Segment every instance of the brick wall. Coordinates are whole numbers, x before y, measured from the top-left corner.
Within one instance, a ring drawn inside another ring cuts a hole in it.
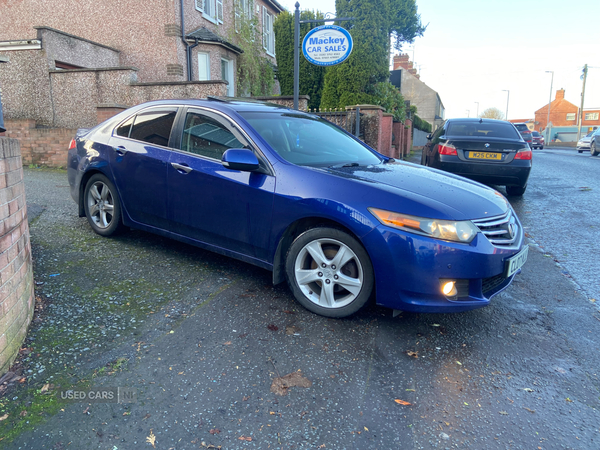
[[[59,128],[36,128],[36,122],[32,120],[6,120],[5,125],[6,131],[5,136],[11,138],[18,139],[20,143],[20,158],[22,157],[23,164],[30,165],[28,164],[42,165],[50,167],[66,167],[68,147],[71,140],[75,135],[77,129]]]
[[[34,311],[33,276],[22,167],[19,141],[0,136],[0,376],[6,372],[16,357],[24,339]]]

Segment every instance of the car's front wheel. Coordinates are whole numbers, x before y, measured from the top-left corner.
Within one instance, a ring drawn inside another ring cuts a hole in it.
[[[524,186],[506,186],[506,190],[508,195],[511,196],[521,196],[523,195],[525,191],[527,186],[526,185]]]
[[[297,301],[310,311],[323,316],[335,318],[345,317],[355,313],[365,305],[369,299],[374,285],[374,276],[371,261],[364,247],[353,237],[341,230],[327,227],[317,227],[309,230],[299,235],[289,248],[286,259],[286,272],[288,283]]]
[[[107,177],[101,174],[95,174],[87,182],[84,192],[84,203],[85,213],[89,223],[94,232],[103,236],[109,236],[115,234],[122,228],[121,213],[121,208],[118,194],[114,185]]]
[[[599,152],[598,151],[595,140],[594,142],[591,143],[590,148],[590,152],[591,156],[597,156]]]

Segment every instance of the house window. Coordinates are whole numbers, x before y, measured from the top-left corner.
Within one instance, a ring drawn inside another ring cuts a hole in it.
[[[234,97],[234,83],[233,66],[233,62],[229,60],[222,58],[221,61],[221,74],[222,80],[226,81],[229,83],[227,87],[227,96]]]
[[[210,58],[208,53],[198,52],[198,80],[203,81],[210,80]]]
[[[597,112],[593,113],[585,113],[585,120],[598,120],[599,116],[599,113]]]
[[[275,37],[273,29],[273,25],[274,17],[267,9],[267,8],[263,6],[263,19],[262,23],[263,27],[263,47],[270,56],[275,56]]]
[[[569,121],[575,121],[576,119],[576,113],[567,113],[566,116],[566,120]]]
[[[235,31],[239,33],[241,26],[241,20],[245,18],[246,19],[250,19],[252,15],[253,7],[253,0],[235,0]]]
[[[223,23],[223,5],[222,0],[195,0],[195,5],[197,10],[203,12],[203,17],[210,21],[214,23]]]

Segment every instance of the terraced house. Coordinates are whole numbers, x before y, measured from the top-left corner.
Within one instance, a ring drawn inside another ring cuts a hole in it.
[[[113,0],[90,2],[71,0],[36,1],[32,0],[0,0],[0,54],[7,62],[0,65],[0,82],[7,131],[14,129],[16,121],[29,121],[25,127],[53,127],[74,128],[91,126],[127,107],[150,99],[201,97],[212,95],[245,95],[237,90],[238,60],[243,51],[238,43],[243,24],[252,22],[263,56],[276,65],[273,20],[283,9],[275,0],[148,0],[142,3]]]

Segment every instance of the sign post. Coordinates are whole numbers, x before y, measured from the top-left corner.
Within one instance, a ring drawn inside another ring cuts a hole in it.
[[[303,40],[302,47],[304,55],[309,62],[316,65],[329,66],[338,64],[346,60],[352,51],[353,44],[352,39],[348,31],[341,27],[334,25],[325,25],[313,29],[307,34]],[[294,45],[294,109],[298,110],[299,84],[299,72],[300,24],[309,23],[322,23],[336,21],[346,21],[355,20],[352,18],[341,18],[329,17],[331,13],[327,13],[325,19],[305,20],[300,20],[299,2],[295,2]]]

